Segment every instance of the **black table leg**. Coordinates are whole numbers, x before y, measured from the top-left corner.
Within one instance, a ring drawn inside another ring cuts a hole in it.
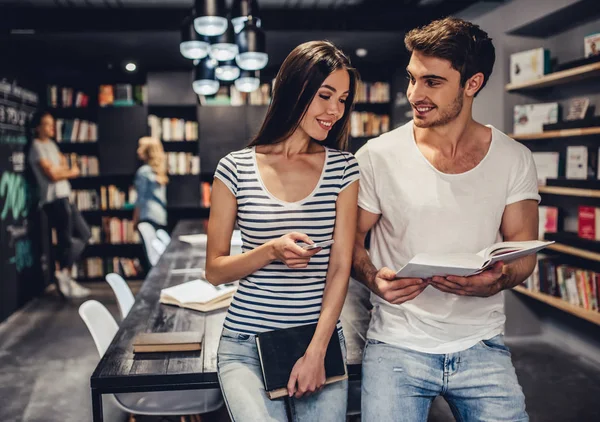
[[[93,418],[93,422],[103,422],[102,396],[103,395],[94,388],[91,389],[92,397],[92,404]]]

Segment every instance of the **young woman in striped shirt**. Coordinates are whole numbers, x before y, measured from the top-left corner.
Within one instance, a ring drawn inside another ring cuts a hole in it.
[[[272,102],[259,132],[247,148],[229,154],[219,162],[214,178],[208,234],[206,278],[215,285],[241,280],[227,314],[218,353],[218,372],[225,401],[233,421],[286,421],[286,412],[283,400],[270,400],[265,393],[254,336],[262,332],[317,322],[316,331],[303,357],[297,361],[289,380],[288,391],[293,401],[291,408],[293,420],[312,421],[346,421],[347,381],[325,385],[324,355],[333,331],[337,330],[344,354],[345,346],[339,318],[347,290],[356,223],[359,171],[354,155],[342,151],[347,144],[350,111],[355,95],[357,75],[346,56],[331,43],[319,41],[301,44],[286,58],[276,78]],[[230,238],[236,222],[241,230],[244,254],[230,257]],[[308,251],[296,244],[320,242],[334,238],[333,245]]]

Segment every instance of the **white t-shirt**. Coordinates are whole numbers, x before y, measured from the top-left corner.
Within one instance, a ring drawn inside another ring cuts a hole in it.
[[[358,204],[363,210],[383,215],[371,231],[370,258],[378,269],[385,266],[395,270],[399,269],[418,253],[476,252],[502,239],[499,230],[505,205],[528,199],[539,201],[536,170],[530,150],[491,126],[492,140],[488,153],[475,168],[460,174],[446,174],[439,171],[422,155],[415,141],[412,121],[405,125],[370,141],[355,154],[362,172]],[[401,305],[393,305],[371,293],[371,300],[374,307],[367,338],[427,353],[452,353],[467,349],[480,341],[502,333],[505,320],[502,293],[486,298],[460,296],[442,292],[429,285],[418,297]]]

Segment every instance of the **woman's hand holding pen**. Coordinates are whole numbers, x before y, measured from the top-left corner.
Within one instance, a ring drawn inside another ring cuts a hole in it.
[[[309,244],[315,243],[305,234],[297,232],[291,232],[276,239],[269,242],[271,248],[270,252],[272,261],[280,261],[286,264],[287,267],[292,268],[306,268],[311,258],[322,249],[318,248],[308,251],[299,246],[296,242],[299,241]]]

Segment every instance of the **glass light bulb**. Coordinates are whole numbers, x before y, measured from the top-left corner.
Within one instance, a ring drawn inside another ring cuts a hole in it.
[[[258,78],[250,77],[242,77],[235,80],[235,87],[241,92],[247,92],[247,93],[255,91],[260,86],[260,81]]]
[[[233,60],[237,56],[239,51],[239,47],[235,44],[225,43],[217,43],[210,46],[210,54],[213,59],[220,61],[226,61]]]
[[[240,74],[240,69],[235,66],[223,65],[225,66],[220,66],[215,69],[215,73],[217,78],[224,81],[230,81],[234,80],[238,78]]]
[[[194,19],[194,27],[197,32],[202,35],[209,36],[217,36],[222,34],[226,31],[228,24],[227,18],[216,16],[201,16]]]
[[[183,56],[188,59],[193,59],[193,60],[205,58],[208,54],[209,49],[210,45],[206,42],[200,41],[186,41],[180,43],[180,51]]]
[[[262,69],[267,66],[268,60],[268,56],[266,53],[258,52],[245,52],[247,53],[242,53],[236,56],[236,62],[241,69],[248,70],[258,70]]]
[[[218,90],[220,85],[218,81],[214,80],[197,80],[192,82],[192,87],[195,93],[199,95],[214,95]]]

